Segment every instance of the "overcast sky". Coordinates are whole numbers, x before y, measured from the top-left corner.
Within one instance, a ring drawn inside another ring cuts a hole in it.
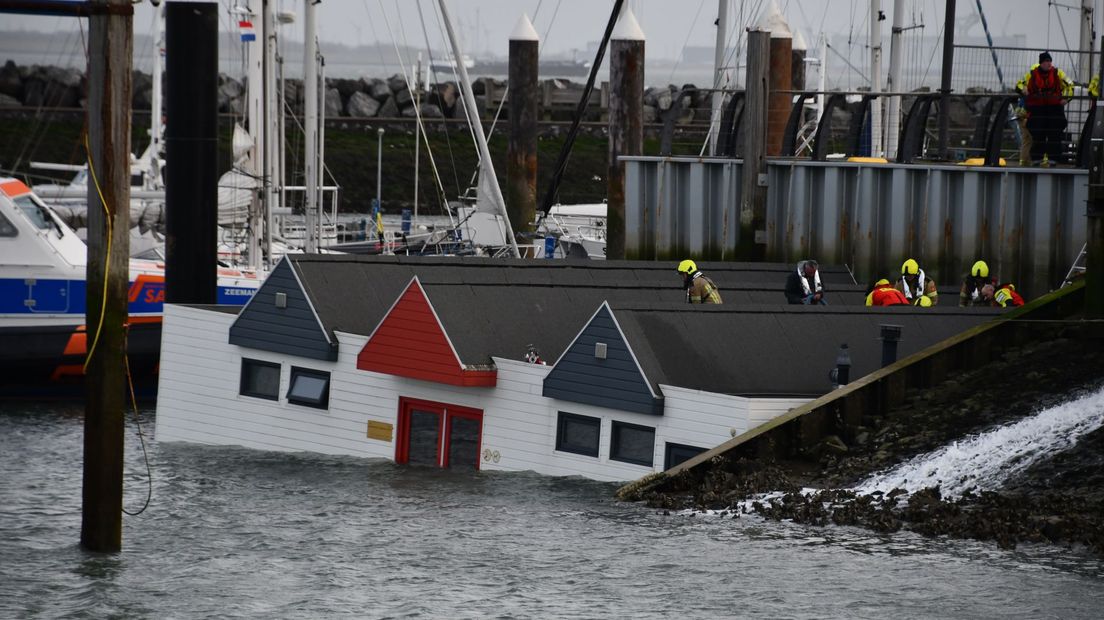
[[[538,31],[546,40],[545,52],[552,53],[585,48],[587,43],[599,38],[613,0],[450,0],[448,4],[470,54],[505,54],[508,34],[523,11],[533,17]],[[427,31],[433,46],[440,46],[442,38],[431,0],[323,0],[319,8],[320,39],[354,45],[407,40],[412,46],[425,45],[418,14],[419,1],[425,16]],[[629,0],[647,37],[649,54],[676,59],[684,45],[712,46],[718,0]],[[1078,16],[1075,11],[1041,0],[981,0],[993,35],[1026,34],[1029,46],[1054,48],[1077,47],[1079,36]],[[852,34],[855,39],[866,39],[870,3],[865,0],[776,0],[792,26],[799,28],[812,43],[819,33]],[[942,25],[944,0],[906,0],[905,26],[923,23],[926,36],[938,36]],[[73,19],[4,15],[2,27],[52,32],[76,27]],[[958,1],[959,34],[982,35],[974,1]],[[766,0],[730,0],[730,20],[738,22],[742,12],[745,24]],[[150,28],[152,10],[147,0],[136,7],[135,32],[147,32]],[[888,41],[893,0],[882,0],[882,10],[887,14],[883,32]],[[302,0],[277,0],[283,8],[302,13]],[[302,38],[301,28],[291,27],[292,37]],[[224,9],[223,22],[227,28],[231,20]],[[220,0],[226,9],[237,0]],[[1077,5],[1079,0],[1065,0],[1064,5]]]

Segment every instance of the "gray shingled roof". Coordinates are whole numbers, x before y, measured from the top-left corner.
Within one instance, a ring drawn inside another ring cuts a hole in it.
[[[499,288],[503,291],[471,293],[468,305],[447,301],[443,290],[431,297],[440,314],[447,303],[450,319],[455,307],[456,317],[473,316],[498,311],[494,331],[525,325],[540,303],[555,303],[568,289],[575,291],[567,297],[585,305],[584,321],[605,298],[614,301],[681,302],[685,296],[673,264],[637,261],[550,261],[469,257],[414,257],[289,254],[289,258],[326,330],[369,335],[415,275],[428,291],[433,285]],[[726,304],[769,303],[781,302],[790,265],[766,263],[701,262],[698,266],[718,284]],[[853,284],[846,269],[822,266],[822,274],[831,304],[863,304],[863,288]],[[548,336],[549,346],[537,343],[546,359],[564,338]],[[513,352],[513,342],[503,355],[512,358],[525,352]],[[525,286],[531,301],[525,301],[518,286]],[[570,325],[568,341],[582,325]],[[540,329],[553,330],[558,321]],[[486,301],[503,299],[498,305]]]
[[[880,324],[902,325],[902,338],[898,346],[898,360],[996,316],[999,310],[946,307],[923,309],[908,307],[889,308],[778,306],[710,306],[692,314],[673,307],[611,304],[615,317],[653,387],[664,384],[738,395],[818,396],[830,390],[827,374],[834,367],[840,344],[848,343],[852,361],[851,378],[856,379],[880,368],[881,356]]]

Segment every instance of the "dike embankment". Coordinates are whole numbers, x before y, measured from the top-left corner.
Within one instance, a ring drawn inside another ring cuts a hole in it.
[[[1003,547],[1035,542],[1085,547],[1104,557],[1104,426],[1078,436],[1072,446],[1053,450],[1042,445],[1000,466],[1009,473],[997,488],[971,488],[945,496],[939,484],[909,490],[862,491],[871,476],[914,461],[948,446],[955,450],[984,434],[1025,421],[1053,407],[1088,397],[1096,409],[1104,386],[1104,322],[1078,320],[1075,309],[1084,290],[1069,288],[1037,301],[1011,315],[923,351],[731,441],[676,470],[626,486],[618,495],[664,510],[713,510],[732,517],[753,513],[765,518],[817,525],[851,525],[886,533],[905,529],[925,534],[991,540]],[[947,476],[945,485],[959,487],[973,472]],[[1001,446],[995,444],[993,458],[1001,458]],[[1085,410],[1084,416],[1100,415],[1094,410]]]

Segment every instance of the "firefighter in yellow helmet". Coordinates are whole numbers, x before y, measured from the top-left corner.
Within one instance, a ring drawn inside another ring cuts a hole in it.
[[[688,303],[702,303],[719,304],[723,303],[717,287],[712,280],[703,274],[697,267],[694,261],[687,259],[679,263],[677,270],[682,275]]]
[[[986,285],[996,288],[997,282],[995,277],[990,276],[989,267],[984,261],[978,260],[972,266],[969,274],[964,278],[960,293],[959,305],[963,307],[970,306],[989,306],[992,298],[986,299],[981,292]]]
[[[909,258],[901,266],[901,278],[897,280],[894,287],[903,294],[911,305],[922,306],[921,300],[926,298],[927,302],[922,307],[936,306],[938,302],[938,293],[936,284],[933,278],[926,274],[915,259]]]

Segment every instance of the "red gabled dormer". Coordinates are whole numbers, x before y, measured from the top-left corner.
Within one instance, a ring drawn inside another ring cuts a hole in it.
[[[467,367],[460,360],[418,278],[414,277],[372,333],[357,358],[357,369],[459,386],[492,387],[496,385],[496,370],[484,367],[476,368]]]

